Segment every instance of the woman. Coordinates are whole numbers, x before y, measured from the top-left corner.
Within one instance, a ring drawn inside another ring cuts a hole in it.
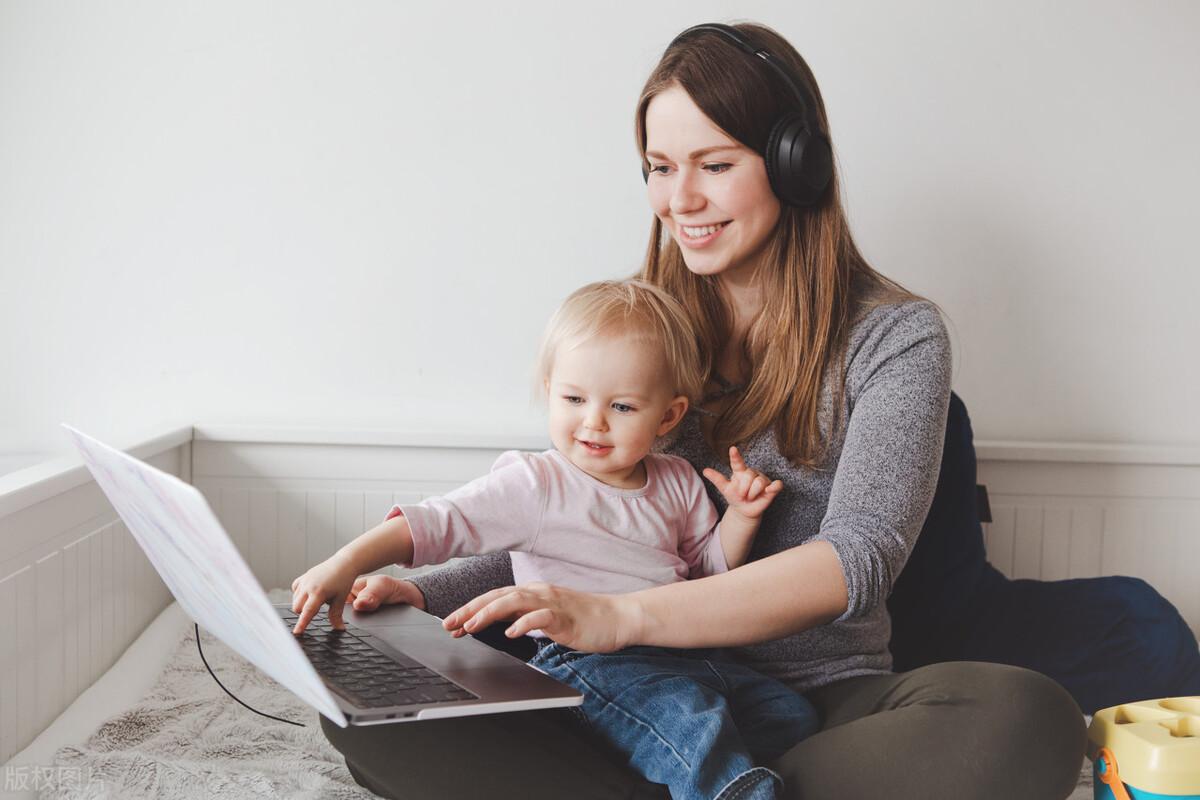
[[[520,619],[512,628],[539,628],[568,647],[604,652],[638,644],[674,647],[736,647],[736,657],[807,695],[820,712],[822,728],[771,765],[784,779],[789,796],[808,798],[981,797],[1063,798],[1072,791],[1085,747],[1082,716],[1066,691],[1038,673],[995,664],[938,663],[903,674],[892,674],[886,597],[921,528],[936,483],[950,382],[950,346],[937,309],[877,274],[857,251],[840,204],[822,103],[810,69],[787,42],[766,27],[747,24],[690,28],[672,42],[647,83],[637,109],[638,142],[655,220],[642,277],[663,286],[685,304],[699,333],[709,377],[708,395],[668,448],[700,469],[717,467],[731,442],[786,487],[764,518],[749,564],[730,573],[625,595],[592,595],[541,585],[514,588],[502,554],[407,582],[381,578],[360,581],[353,596],[360,611],[388,602],[410,602],[446,617],[446,627],[477,634],[496,621]],[[531,712],[377,728],[324,729],[360,782],[384,796],[429,797],[489,796],[599,798],[661,796],[661,788],[638,779],[555,712]]]

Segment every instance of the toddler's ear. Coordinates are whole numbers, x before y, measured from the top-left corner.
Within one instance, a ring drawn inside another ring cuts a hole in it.
[[[686,396],[681,395],[674,398],[664,413],[657,430],[656,435],[660,437],[665,435],[669,432],[682,420],[689,406],[689,402]]]

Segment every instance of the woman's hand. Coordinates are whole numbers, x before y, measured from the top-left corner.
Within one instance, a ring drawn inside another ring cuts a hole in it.
[[[554,641],[577,650],[589,652],[611,652],[636,644],[640,609],[633,595],[606,595],[581,592],[541,582],[535,582],[520,586],[499,588],[479,596],[446,617],[442,625],[456,636],[479,632],[499,620],[515,620],[505,633],[510,638],[516,638],[538,629]]]

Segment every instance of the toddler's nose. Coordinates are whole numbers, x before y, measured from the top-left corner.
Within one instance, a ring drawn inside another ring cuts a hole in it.
[[[589,430],[594,430],[600,432],[607,430],[607,425],[603,414],[598,410],[594,410],[585,417],[584,424]]]

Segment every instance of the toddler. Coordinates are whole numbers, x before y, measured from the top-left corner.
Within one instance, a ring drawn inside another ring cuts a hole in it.
[[[702,382],[697,345],[681,307],[661,289],[636,280],[597,282],[574,292],[553,316],[543,340],[539,369],[549,406],[549,432],[554,448],[542,453],[507,452],[499,457],[488,474],[440,498],[393,508],[386,520],[295,580],[293,587],[298,634],[326,601],[336,626],[358,576],[394,562],[409,566],[439,563],[455,557],[508,549],[516,583],[543,581],[591,593],[629,592],[726,571],[744,563],[763,513],[783,486],[746,466],[735,448],[730,448],[731,478],[709,469],[704,472],[729,502],[720,521],[700,478],[686,460],[650,451],[683,417]],[[579,690],[586,698],[579,710],[589,727],[649,780],[666,784],[675,798],[773,798],[779,789],[779,777],[759,764],[774,759],[817,728],[816,712],[806,699],[774,680],[708,652],[640,646],[602,654],[573,651],[534,632],[539,648],[530,664]]]

